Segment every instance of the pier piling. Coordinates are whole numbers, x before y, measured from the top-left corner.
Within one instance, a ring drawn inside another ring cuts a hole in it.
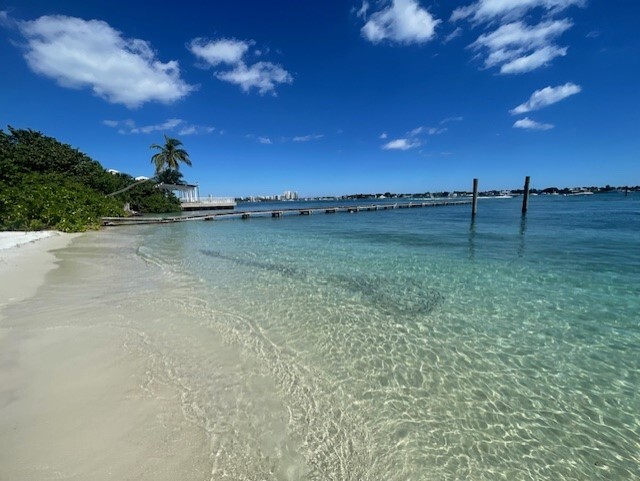
[[[522,209],[522,214],[525,215],[528,209],[529,193],[530,180],[530,176],[526,176],[525,178],[524,191]]]
[[[473,188],[472,209],[472,218],[476,217],[477,212],[478,190],[478,178],[474,178],[473,181]]]

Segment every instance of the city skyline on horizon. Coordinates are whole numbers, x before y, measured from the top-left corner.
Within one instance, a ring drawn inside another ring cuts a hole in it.
[[[167,14],[169,2],[161,2],[150,17],[145,6],[118,2],[110,5],[0,0],[0,50],[8,75],[0,79],[0,125],[34,129],[75,147],[109,168],[137,176],[153,174],[149,144],[162,142],[162,134],[181,139],[194,164],[182,169],[185,180],[199,185],[203,195],[239,197],[295,189],[303,197],[348,195],[359,192],[424,192],[466,190],[477,177],[483,190],[517,189],[529,174],[533,188],[640,184],[640,93],[637,88],[640,42],[634,23],[640,7],[631,0],[605,4],[591,0],[515,0],[509,4],[484,0],[458,1],[446,6],[432,0],[390,0],[345,2],[201,5],[187,1]]]

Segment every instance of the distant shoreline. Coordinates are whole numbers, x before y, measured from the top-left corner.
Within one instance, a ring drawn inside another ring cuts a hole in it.
[[[330,196],[315,196],[301,197],[293,201],[326,201],[347,200],[402,199],[406,200],[417,199],[441,199],[453,197],[472,197],[472,191],[460,190],[446,191],[415,193],[364,193]],[[532,195],[580,195],[640,192],[640,186],[631,186],[613,187],[609,186],[601,187],[585,187],[562,188],[550,187],[542,189],[530,188],[528,192]],[[484,198],[493,197],[523,195],[524,189],[507,189],[497,190],[491,190],[479,191],[479,196]],[[283,199],[274,194],[273,196],[255,196],[235,197],[236,202],[292,202],[293,199]]]

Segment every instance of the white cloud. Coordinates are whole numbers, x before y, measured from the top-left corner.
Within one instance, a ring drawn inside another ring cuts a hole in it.
[[[267,137],[261,137],[263,136],[259,137],[258,138],[258,142],[262,144],[268,145],[272,144],[272,143],[271,139]]]
[[[478,0],[470,5],[455,9],[451,17],[452,21],[467,19],[475,26],[482,25],[488,26],[489,30],[481,35],[470,47],[481,51],[485,57],[484,64],[485,68],[499,67],[502,74],[516,74],[528,72],[547,65],[555,58],[565,56],[568,48],[556,45],[555,40],[573,25],[569,19],[553,19],[556,15],[573,6],[580,7],[586,5],[586,0]],[[536,25],[527,25],[524,20],[531,17],[532,10],[541,14],[533,17],[543,19]]]
[[[581,87],[572,83],[568,83],[555,87],[549,86],[535,91],[525,103],[519,105],[510,111],[511,114],[516,115],[525,113],[540,109],[558,102],[581,91]]]
[[[388,136],[389,135],[385,132],[381,133],[381,134],[379,138],[382,139],[386,139]]]
[[[468,6],[455,9],[451,17],[451,21],[455,21],[463,19],[468,19],[475,23],[490,22],[497,19],[507,21],[523,17],[528,11],[536,8],[540,8],[548,12],[555,13],[559,12],[573,6],[582,6],[587,2],[584,0],[479,0]]]
[[[182,119],[173,119],[169,119],[162,123],[154,125],[149,125],[138,128],[132,129],[131,133],[150,133],[156,131],[169,131],[174,130],[177,126],[185,124]]]
[[[356,13],[356,16],[360,18],[366,18],[366,15],[368,10],[370,6],[368,2],[365,0],[362,4],[360,8]]]
[[[275,95],[275,89],[278,84],[289,84],[293,82],[292,75],[279,65],[268,62],[259,62],[249,66],[242,63],[237,64],[233,70],[224,72],[218,72],[215,76],[220,80],[236,84],[240,86],[243,91],[248,92],[253,88],[256,88],[260,94],[271,93]]]
[[[216,67],[222,64],[233,67],[229,70],[215,72],[214,76],[220,80],[239,85],[244,92],[248,92],[255,87],[261,95],[268,93],[275,95],[276,87],[280,84],[289,84],[293,82],[293,77],[280,65],[265,61],[261,61],[250,65],[246,63],[244,59],[251,46],[256,43],[252,40],[244,41],[233,39],[206,40],[201,38],[196,38],[188,44],[189,50],[197,57],[207,62],[208,66]],[[253,55],[258,56],[263,54],[263,50],[254,50]]]
[[[529,130],[548,130],[554,128],[553,124],[542,123],[529,119],[527,116],[526,118],[518,120],[513,124],[513,128],[519,128]]]
[[[414,137],[423,134],[434,135],[438,135],[447,131],[448,129],[445,127],[430,127],[420,126],[410,131],[405,134],[409,137]]]
[[[549,64],[551,60],[557,57],[566,55],[567,48],[561,48],[553,46],[546,46],[531,53],[531,54],[516,58],[507,63],[503,64],[500,69],[501,74],[515,74],[528,72]]]
[[[242,41],[234,39],[230,39],[224,38],[212,41],[201,38],[194,38],[188,45],[188,49],[197,57],[205,61],[211,66],[216,66],[222,63],[230,65],[234,65],[241,61],[244,55],[254,43],[253,41]]]
[[[95,94],[111,103],[123,104],[130,108],[137,107],[149,101],[157,101],[168,103],[181,99],[195,89],[180,78],[178,61],[160,62],[149,43],[143,40],[126,38],[104,21],[88,20],[58,15],[54,16],[42,16],[35,20],[16,22],[26,41],[24,56],[30,68],[36,73],[55,79],[61,86],[69,88],[91,88]]]
[[[454,39],[458,37],[463,34],[463,30],[461,27],[457,27],[454,31],[447,35],[443,41],[444,43],[448,43]]]
[[[549,44],[551,40],[560,35],[573,25],[569,20],[563,19],[564,20],[546,21],[533,26],[529,26],[520,21],[510,23],[502,25],[491,33],[481,35],[470,47],[477,48],[486,47],[492,52],[511,49],[530,49],[543,47]]]
[[[195,126],[191,125],[190,126],[186,126],[181,129],[178,131],[178,135],[192,135],[197,133],[197,129]]]
[[[458,122],[463,120],[463,117],[461,116],[457,116],[453,117],[448,117],[440,121],[440,124],[446,124],[452,122]]]
[[[403,44],[422,43],[429,41],[435,36],[435,28],[441,21],[432,16],[427,10],[421,7],[417,0],[391,0],[387,7],[370,15],[361,32],[365,38],[373,43],[377,43],[386,40]],[[361,9],[362,17],[366,16],[367,9]]]
[[[500,72],[504,74],[528,72],[547,64],[556,57],[566,55],[567,48],[554,46],[553,41],[573,25],[568,19],[541,22],[534,26],[529,26],[519,21],[506,24],[489,33],[480,35],[476,41],[469,46],[475,50],[486,50],[485,67],[488,68],[500,66]]]
[[[0,11],[0,25],[7,26],[11,26],[13,22],[11,18],[8,14],[7,11],[1,10]]]
[[[177,130],[178,135],[187,135],[209,133],[215,131],[214,127],[189,124],[182,119],[172,118],[161,123],[142,126],[137,126],[135,121],[131,119],[121,120],[104,120],[102,123],[107,126],[118,129],[118,132],[122,134],[149,134],[155,132],[173,132]]]
[[[316,140],[321,138],[325,136],[322,134],[310,134],[312,135],[299,136],[293,137],[293,141],[296,142],[307,142],[312,140]]]
[[[403,138],[399,138],[401,139],[396,139],[389,142],[383,145],[381,149],[388,150],[407,150],[418,147],[421,145],[419,141],[411,139]]]
[[[185,125],[178,131],[178,135],[194,135],[199,134],[212,133],[215,129],[215,127],[205,126],[189,125]]]

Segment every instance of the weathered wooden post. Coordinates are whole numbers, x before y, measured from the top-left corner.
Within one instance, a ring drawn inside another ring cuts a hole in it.
[[[478,189],[478,179],[474,177],[473,182],[473,187],[472,214],[472,218],[476,217],[477,211]]]
[[[525,180],[524,191],[522,209],[522,214],[526,214],[528,208],[529,192],[530,180],[530,176],[526,176]]]

